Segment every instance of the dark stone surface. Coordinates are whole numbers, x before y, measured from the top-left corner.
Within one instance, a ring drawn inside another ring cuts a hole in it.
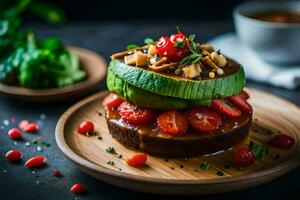
[[[143,199],[182,199],[182,197],[163,196],[140,193],[119,188],[97,180],[84,174],[73,166],[62,154],[59,150],[55,142],[54,133],[56,123],[60,115],[71,105],[77,101],[70,99],[68,103],[46,104],[34,104],[21,102],[0,96],[0,126],[5,128],[0,130],[0,200],[19,199],[74,199],[76,196],[69,192],[71,185],[76,182],[81,182],[86,185],[88,192],[82,196],[78,196],[78,199],[119,199],[123,198],[130,199],[138,198]],[[43,25],[29,26],[37,31],[39,36],[57,36],[62,38],[66,43],[91,49],[105,56],[106,60],[112,52],[116,52],[122,49],[129,43],[139,43],[147,36],[155,38],[163,34],[168,34],[174,31],[177,24],[181,25],[182,29],[189,33],[196,33],[202,41],[225,32],[232,31],[232,24],[222,22],[204,23],[183,23],[162,21],[134,22],[125,21],[122,23],[114,21],[97,24],[74,24],[58,27],[54,27]],[[298,193],[299,187],[298,181],[300,177],[300,170],[296,170],[288,174],[267,184],[253,188],[236,192],[218,195],[214,195],[199,197],[187,197],[193,199],[222,199],[226,200],[239,199],[287,199]],[[15,145],[13,141],[8,138],[7,133],[8,128],[16,125],[3,126],[3,120],[12,118],[16,117],[18,121],[22,119],[27,119],[40,122],[41,130],[38,134],[23,134],[24,140]],[[300,105],[300,95],[299,90],[295,91],[290,91],[256,83],[249,82],[248,86],[258,88],[286,98]],[[46,156],[48,160],[46,168],[36,169],[34,174],[23,166],[25,160],[31,156],[40,154]],[[22,162],[14,164],[7,162],[4,158],[5,153],[10,149],[20,149],[24,154]],[[44,140],[50,143],[51,147],[44,147],[43,153],[36,150],[37,145],[25,146],[25,142],[38,136],[42,136]],[[59,169],[63,175],[62,179],[51,176],[52,170]],[[39,119],[42,113],[46,114],[46,120]],[[98,89],[104,89],[106,84],[101,84]]]

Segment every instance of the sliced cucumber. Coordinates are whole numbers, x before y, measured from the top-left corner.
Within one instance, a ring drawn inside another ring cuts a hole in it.
[[[202,101],[189,100],[163,96],[143,90],[139,88],[132,86],[116,76],[109,68],[107,76],[107,85],[109,90],[117,94],[123,98],[127,101],[132,103],[139,107],[151,108],[156,109],[162,110],[171,109],[185,109],[192,106],[201,105],[205,105],[209,106],[211,102],[210,100]]]
[[[200,100],[208,100],[216,98],[222,98],[234,95],[240,92],[245,85],[245,78],[244,71],[242,67],[235,73],[231,75],[220,78],[214,79],[196,81],[198,80],[191,80],[183,78],[173,77],[140,68],[136,67],[129,66],[125,64],[118,60],[115,59],[110,62],[109,67],[114,73],[124,81],[134,86],[150,92],[158,94],[164,96],[174,97],[183,99]]]

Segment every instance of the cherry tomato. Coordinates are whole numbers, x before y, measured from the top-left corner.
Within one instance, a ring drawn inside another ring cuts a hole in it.
[[[137,154],[127,159],[126,162],[129,166],[135,167],[139,167],[144,166],[147,160],[147,155],[142,153],[138,154]]]
[[[221,116],[216,112],[207,107],[196,107],[187,111],[187,113],[189,117],[190,122],[193,128],[201,132],[202,133],[214,133],[221,124],[222,123]]]
[[[185,42],[184,46],[179,48],[176,47],[176,43],[171,41],[169,37],[161,37],[156,44],[156,46],[157,54],[162,57],[167,57],[168,61],[172,62],[176,62],[181,60],[188,55],[190,51],[186,40],[183,42]],[[176,37],[177,39],[175,40],[182,40],[182,38]],[[175,36],[174,37],[175,39]]]
[[[228,97],[228,98],[230,101],[231,102],[241,109],[242,110],[246,112],[251,112],[252,110],[252,106],[245,101],[247,100],[244,100],[241,96],[237,95],[233,96]]]
[[[5,156],[6,156],[6,157],[9,161],[14,162],[19,161],[22,157],[22,153],[20,151],[16,150],[11,150],[7,152]]]
[[[237,165],[242,167],[246,167],[251,165],[254,164],[255,160],[255,156],[253,154],[250,150],[249,148],[243,147],[244,148],[239,148],[234,151],[234,161],[236,164]]]
[[[158,116],[157,121],[157,122],[159,129],[165,133],[173,136],[185,133],[188,128],[189,124],[189,122],[186,116],[183,114],[175,110],[170,110],[165,112],[164,112]]]
[[[24,131],[30,133],[34,133],[38,131],[39,129],[39,128],[38,124],[34,123],[30,123],[26,125],[23,129]]]
[[[238,96],[242,98],[242,99],[246,101],[247,100],[249,99],[249,94],[243,90],[238,94],[237,93]]]
[[[75,184],[71,187],[70,191],[76,194],[82,194],[85,190],[85,186],[81,183],[77,183]]]
[[[219,113],[229,117],[238,117],[242,114],[240,110],[238,108],[231,106],[226,103],[224,99],[213,99],[211,103],[211,108]]]
[[[16,128],[13,128],[9,130],[8,133],[9,137],[14,140],[16,140],[20,139],[22,135],[20,130]]]
[[[27,120],[22,120],[19,124],[18,126],[21,130],[25,130],[24,129],[29,123],[29,121]]]
[[[37,157],[33,157],[29,159],[25,162],[25,166],[29,168],[33,168],[43,166],[46,160],[47,159],[43,156],[35,156]]]
[[[119,105],[118,110],[118,111],[121,117],[121,119],[127,123],[134,125],[141,124],[143,124],[151,122],[153,119],[155,114],[153,110],[149,109],[142,108],[138,108],[132,104],[131,104],[127,102],[123,102]]]
[[[107,107],[109,109],[116,107],[118,107],[124,100],[120,97],[117,95],[113,93],[111,93],[107,95],[102,102],[102,105]]]
[[[293,147],[295,143],[295,142],[294,138],[291,137],[287,135],[281,134],[279,135],[277,135],[271,139],[270,145],[276,148],[283,149],[289,149]]]
[[[94,124],[92,122],[88,121],[87,122],[86,120],[82,122],[77,129],[77,132],[84,135],[88,135],[93,133],[94,131]]]
[[[57,177],[61,177],[62,175],[58,170],[53,170],[52,175],[52,176]]]

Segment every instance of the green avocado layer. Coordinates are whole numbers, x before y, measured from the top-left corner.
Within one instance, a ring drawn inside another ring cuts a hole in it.
[[[125,82],[120,78],[115,75],[113,71],[109,67],[107,77],[107,85],[109,90],[115,93],[123,98],[127,101],[132,103],[138,107],[142,107],[162,110],[171,109],[185,109],[193,106],[200,105],[205,105],[209,106],[211,101],[212,100],[207,100],[203,101],[199,100],[189,100],[183,99],[164,96],[149,92],[133,86]]]
[[[231,75],[220,78],[215,79],[203,80],[191,80],[182,78],[178,78],[165,75],[151,71],[140,68],[127,65],[118,60],[115,59],[110,62],[109,67],[112,72],[118,77],[125,82],[140,89],[144,90],[164,96],[182,99],[197,100],[209,100],[217,98],[223,98],[234,95],[240,92],[245,86],[245,78],[244,71],[242,67],[235,73]],[[139,97],[145,99],[143,96]]]

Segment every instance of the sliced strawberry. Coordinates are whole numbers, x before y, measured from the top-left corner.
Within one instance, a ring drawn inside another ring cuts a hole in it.
[[[240,97],[244,100],[248,100],[249,98],[249,94],[243,90],[241,92],[236,95]]]
[[[135,125],[139,124],[143,124],[151,122],[154,117],[155,114],[153,110],[149,109],[147,109],[139,108],[127,102],[123,102],[119,105],[118,110],[122,120],[130,124]]]
[[[238,117],[242,114],[241,111],[241,110],[226,103],[224,99],[213,99],[211,103],[211,108],[219,113],[229,117]]]
[[[246,112],[251,112],[252,110],[252,109],[251,105],[246,102],[246,100],[242,99],[244,98],[238,95],[234,95],[236,96],[231,96],[227,98],[231,101],[229,102],[231,102],[241,109],[242,110]]]
[[[114,107],[118,107],[124,100],[120,97],[117,95],[113,93],[110,93],[110,94],[106,96],[102,102],[102,105],[108,107],[106,108],[110,109]]]
[[[193,128],[201,132],[202,133],[214,133],[221,124],[222,123],[221,116],[216,112],[212,110],[208,107],[196,107],[187,111],[187,113],[189,117],[190,122]]]
[[[158,126],[160,130],[167,134],[172,135],[177,135],[185,133],[188,127],[189,123],[189,122],[185,115],[175,110],[170,110],[165,112],[164,112],[158,116],[157,121]]]

